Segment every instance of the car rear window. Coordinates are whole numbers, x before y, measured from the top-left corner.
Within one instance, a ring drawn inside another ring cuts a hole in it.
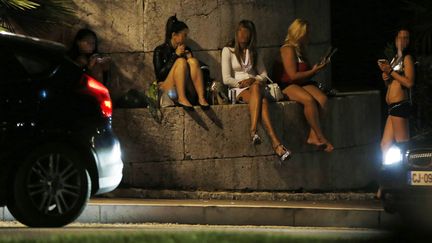
[[[27,72],[11,51],[6,50],[2,53],[2,57],[0,59],[0,83],[7,83],[12,81],[25,80],[29,78],[29,76]]]
[[[39,78],[48,77],[58,65],[58,61],[40,56],[38,56],[33,53],[16,52],[10,51],[6,51],[2,54],[2,58],[0,60],[0,79],[6,81],[12,81],[27,80],[33,78]]]
[[[41,56],[37,56],[31,53],[21,53],[17,52],[19,53],[15,53],[15,56],[18,61],[26,71],[29,76],[32,77],[42,77],[49,76],[52,72],[58,65],[58,60],[49,59]]]
[[[28,56],[24,54],[15,54],[15,56],[20,63],[24,68],[29,75],[32,76],[36,76],[45,75],[49,74],[52,69],[54,65],[53,62],[45,59],[31,56]]]

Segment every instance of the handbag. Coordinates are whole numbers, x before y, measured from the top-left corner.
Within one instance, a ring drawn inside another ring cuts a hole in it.
[[[214,80],[211,85],[210,88],[211,92],[210,99],[207,101],[210,101],[212,105],[220,105],[229,104],[229,100],[226,94],[227,90],[227,89],[224,84],[219,81],[215,80]]]
[[[267,84],[266,89],[266,96],[271,100],[276,102],[280,101],[284,99],[284,96],[278,84],[274,82],[266,75],[266,77],[270,82],[270,84]]]

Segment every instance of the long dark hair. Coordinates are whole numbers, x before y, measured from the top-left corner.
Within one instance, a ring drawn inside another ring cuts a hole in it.
[[[175,14],[174,16],[169,17],[167,23],[166,22],[166,27],[165,42],[167,43],[171,40],[172,34],[173,33],[178,33],[182,31],[183,30],[188,29],[188,26],[183,22],[178,20]]]
[[[88,36],[92,36],[95,40],[95,47],[92,53],[88,54],[88,56],[92,56],[91,55],[98,52],[98,41],[97,36],[95,32],[89,29],[85,28],[83,28],[78,31],[73,41],[72,46],[68,53],[69,57],[72,59],[73,59],[77,58],[80,54],[78,43],[78,42]]]
[[[407,31],[409,34],[409,42],[407,47],[402,51],[402,55],[404,56],[409,55],[413,55],[413,44],[414,42],[411,29],[408,26],[404,25],[403,25],[398,28],[397,28],[394,35],[395,40],[397,36],[398,36],[399,32],[403,31]],[[396,39],[395,41],[395,42],[396,52],[397,50],[396,43]]]
[[[241,48],[238,42],[237,38],[237,34],[241,27],[248,29],[250,33],[250,39],[246,49],[248,49],[250,53],[250,58],[252,65],[253,69],[256,70],[256,64],[258,59],[258,55],[256,47],[257,39],[256,29],[254,24],[252,21],[248,20],[241,20],[238,25],[235,32],[234,38],[229,42],[228,42],[226,46],[233,48],[234,48],[234,53],[239,63],[241,63],[241,54],[243,50]]]

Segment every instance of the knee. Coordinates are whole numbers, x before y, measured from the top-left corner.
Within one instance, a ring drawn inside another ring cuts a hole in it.
[[[188,60],[187,58],[187,63],[191,66],[197,67],[201,66],[199,64],[199,61],[195,58],[189,58]]]
[[[261,86],[256,82],[252,84],[249,88],[250,92],[255,94],[259,94],[260,92]]]
[[[328,97],[325,95],[323,95],[317,98],[317,99],[319,103],[320,103],[322,107],[325,107],[328,101]]]
[[[305,106],[310,106],[315,105],[315,100],[312,96],[308,95],[299,100],[299,102],[303,104]]]
[[[183,69],[187,68],[187,63],[186,59],[182,58],[177,58],[175,62],[174,61],[174,66],[176,67],[185,68]]]

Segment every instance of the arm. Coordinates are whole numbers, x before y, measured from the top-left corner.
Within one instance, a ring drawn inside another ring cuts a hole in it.
[[[154,50],[153,59],[154,69],[157,80],[162,81],[167,77],[172,67],[179,56],[174,52],[169,56],[165,64],[163,61],[164,57],[162,48],[158,47]]]
[[[403,86],[407,88],[411,88],[414,84],[415,76],[414,63],[413,59],[411,55],[407,55],[404,59],[404,76],[399,74],[399,73],[392,71],[392,68],[389,73],[389,74],[393,79],[397,81]]]
[[[235,78],[231,76],[232,70],[231,57],[231,53],[228,47],[224,47],[222,51],[222,61],[221,59],[222,73],[223,83],[231,88],[238,87],[238,83],[235,79]]]
[[[316,65],[311,69],[307,71],[303,72],[298,72],[297,69],[297,62],[296,58],[297,58],[294,48],[290,47],[282,47],[281,50],[281,56],[285,72],[290,76],[292,81],[295,83],[299,83],[306,79],[313,77],[320,70],[326,65],[324,64],[320,65]]]

